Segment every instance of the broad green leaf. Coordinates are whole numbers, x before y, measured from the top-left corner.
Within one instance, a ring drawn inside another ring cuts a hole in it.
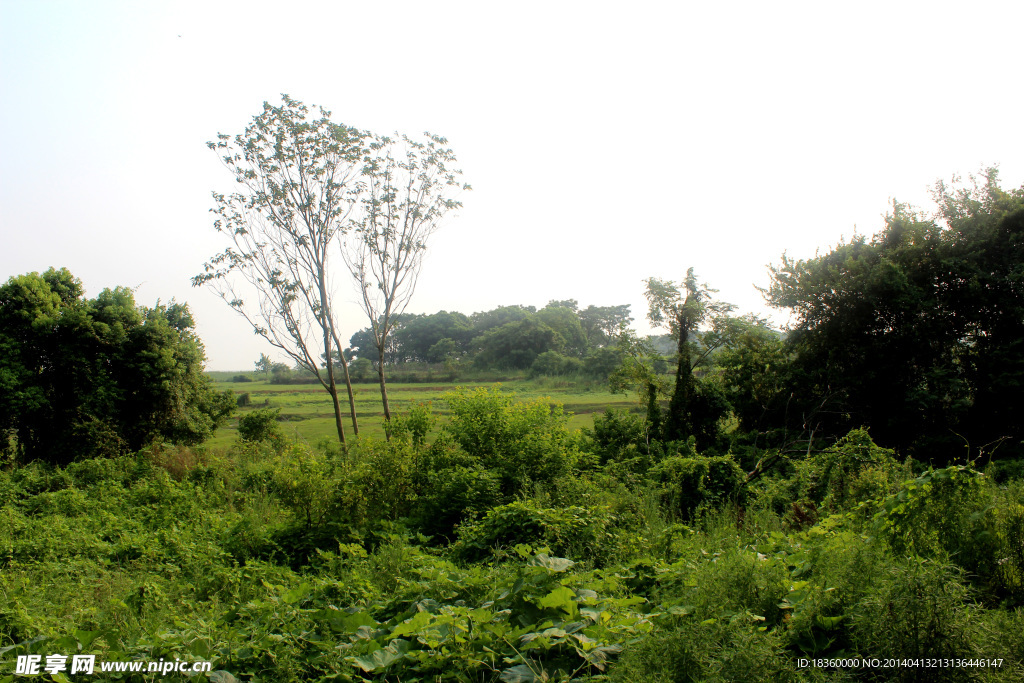
[[[561,609],[570,614],[574,613],[576,609],[576,605],[574,600],[575,594],[570,588],[563,586],[559,586],[553,590],[538,602],[541,607],[550,608]]]
[[[291,590],[284,592],[281,599],[287,604],[294,604],[302,600],[308,596],[312,589],[308,583],[304,583],[299,586]]]

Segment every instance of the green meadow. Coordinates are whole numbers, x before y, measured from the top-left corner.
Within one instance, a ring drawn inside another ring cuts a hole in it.
[[[442,395],[458,388],[497,387],[523,400],[549,399],[552,404],[561,404],[565,412],[571,415],[568,425],[571,430],[593,426],[593,414],[602,414],[608,407],[631,410],[638,407],[636,396],[610,393],[606,382],[583,379],[541,377],[534,379],[515,378],[502,382],[483,381],[387,383],[392,412],[405,413],[411,405],[429,403],[434,414],[444,419],[448,412]],[[207,447],[220,448],[229,446],[236,440],[238,420],[252,410],[267,407],[280,409],[279,422],[289,437],[312,444],[328,439],[336,438],[333,411],[329,394],[318,384],[276,384],[254,377],[252,382],[233,382],[232,378],[244,373],[234,372],[209,372],[217,390],[232,390],[237,397],[248,392],[251,404],[241,407],[206,443]],[[379,386],[374,383],[357,383],[354,387],[360,434],[383,435],[383,414]],[[350,434],[352,425],[342,385],[339,396],[344,410],[346,435]]]

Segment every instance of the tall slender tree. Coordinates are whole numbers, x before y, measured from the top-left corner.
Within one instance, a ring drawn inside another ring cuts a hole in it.
[[[193,286],[209,285],[268,342],[288,355],[298,366],[314,374],[332,398],[338,439],[346,442],[334,364],[320,359],[339,358],[348,392],[353,431],[358,434],[358,424],[347,364],[337,333],[328,261],[360,206],[360,195],[365,190],[364,168],[369,148],[369,133],[331,122],[330,113],[319,107],[319,118],[313,117],[308,106],[283,94],[281,106],[264,103],[264,109],[239,136],[220,135],[207,146],[219,154],[224,164],[234,175],[241,189],[229,195],[214,193],[215,228],[231,240],[231,246],[205,263],[204,272],[193,278]]]
[[[452,197],[453,192],[470,189],[469,185],[458,182],[462,172],[451,167],[456,159],[445,138],[426,133],[423,141],[398,134],[393,138],[377,138],[372,144],[373,151],[365,168],[366,191],[362,201],[362,213],[353,223],[350,239],[345,239],[342,253],[360,295],[360,303],[369,320],[378,358],[377,368],[385,420],[391,417],[385,377],[384,361],[388,340],[399,316],[403,314],[415,291],[428,241],[446,213],[462,205]]]
[[[698,282],[692,266],[680,284],[656,278],[647,279],[645,295],[649,304],[648,320],[655,326],[668,328],[677,342],[677,356],[678,362],[675,385],[664,424],[664,439],[671,440],[685,438],[693,433],[698,426],[693,423],[692,415],[695,411],[696,383],[693,372],[696,367],[725,342],[730,321],[728,315],[735,307],[731,304],[716,300],[711,296],[718,291]],[[701,340],[695,339],[701,326],[711,326]]]

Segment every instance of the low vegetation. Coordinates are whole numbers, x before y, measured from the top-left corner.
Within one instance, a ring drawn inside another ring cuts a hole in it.
[[[610,412],[586,432],[567,429],[565,416],[545,400],[520,400],[494,388],[447,393],[448,420],[441,426],[425,405],[394,418],[390,440],[362,436],[344,452],[327,440],[314,448],[280,436],[270,412],[254,412],[247,434],[224,453],[157,445],[129,457],[85,460],[57,468],[38,463],[0,472],[0,587],[6,599],[0,613],[4,661],[23,653],[88,652],[107,660],[176,658],[213,661],[211,680],[485,681],[876,680],[877,669],[800,667],[800,659],[946,657],[973,660],[971,667],[897,668],[883,677],[904,680],[1019,680],[1024,649],[1024,481],[980,472],[970,463],[929,470],[875,445],[863,429],[749,483],[734,457],[700,455],[690,447],[640,442],[628,416]]]

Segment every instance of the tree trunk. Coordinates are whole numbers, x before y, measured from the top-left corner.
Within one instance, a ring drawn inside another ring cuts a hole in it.
[[[391,417],[387,392],[384,367],[384,348],[382,344],[378,351],[378,373],[384,416],[386,421],[390,422]],[[385,430],[387,437],[390,438],[389,430]]]
[[[342,368],[348,396],[350,408],[350,413],[353,426],[353,431],[354,435],[358,436],[358,423],[354,397],[354,393],[347,361],[344,357],[343,348],[340,343],[335,332],[332,319],[332,336],[339,351],[339,357]]]
[[[323,333],[324,331],[324,337],[325,355],[327,362],[328,390],[331,396],[335,417],[336,427],[340,443],[345,447],[346,441],[342,420],[340,404],[338,397],[333,365],[333,360],[331,352],[331,335],[328,327],[324,321]]]
[[[688,437],[690,431],[686,416],[692,397],[693,381],[690,348],[688,342],[688,337],[691,324],[687,318],[681,318],[679,326],[679,337],[677,349],[678,362],[675,386],[669,406],[667,418],[665,424],[664,437],[666,441],[680,440]]]

